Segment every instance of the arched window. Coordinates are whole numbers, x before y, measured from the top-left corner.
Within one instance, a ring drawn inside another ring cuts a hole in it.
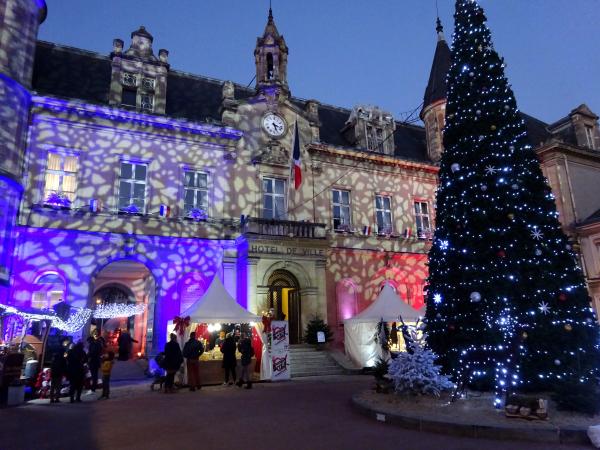
[[[59,302],[64,300],[66,292],[64,279],[57,273],[55,272],[46,272],[39,276],[35,282],[31,302],[31,307],[39,309],[49,309]]]
[[[358,308],[357,295],[357,288],[353,280],[348,278],[339,281],[336,286],[336,298],[338,313],[338,320],[341,324],[346,319],[354,317],[357,313]]]
[[[271,53],[267,53],[266,62],[267,60],[267,67],[266,76],[268,80],[273,79],[274,75],[274,71],[273,56]]]

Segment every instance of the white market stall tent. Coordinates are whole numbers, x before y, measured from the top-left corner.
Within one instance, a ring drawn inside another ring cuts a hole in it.
[[[262,319],[258,316],[248,311],[237,302],[227,291],[223,285],[218,275],[215,275],[208,289],[203,296],[186,310],[181,313],[181,317],[189,316],[192,323],[245,323],[258,322]]]
[[[387,322],[399,322],[400,316],[407,323],[414,323],[424,316],[424,308],[417,310],[402,300],[395,291],[392,286],[386,283],[377,298],[370,306],[355,316],[344,321],[344,338],[346,355],[359,367],[373,367],[379,357],[384,357],[380,344],[375,341],[376,327],[380,320]]]

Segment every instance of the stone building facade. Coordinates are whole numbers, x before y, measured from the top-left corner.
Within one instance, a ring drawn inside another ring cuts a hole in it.
[[[401,122],[376,106],[360,105],[350,110],[292,96],[287,77],[288,47],[269,10],[267,23],[255,46],[256,84],[253,88],[178,71],[169,65],[167,49],[154,50],[154,37],[143,26],[133,32],[129,44],[117,38],[106,56],[35,40],[35,26],[22,36],[15,36],[28,68],[20,74],[2,66],[5,86],[20,85],[15,94],[5,94],[3,115],[12,118],[2,131],[11,137],[1,150],[13,154],[13,167],[2,167],[2,202],[10,202],[10,217],[1,224],[0,268],[5,280],[0,292],[4,303],[44,308],[62,299],[75,308],[89,307],[112,296],[123,302],[146,304],[145,314],[126,324],[139,342],[135,351],[153,354],[165,344],[167,323],[202,295],[215,275],[220,276],[229,292],[244,306],[257,314],[273,306],[278,316],[290,320],[291,343],[301,342],[304,325],[317,314],[333,327],[338,343],[343,337],[343,321],[370,305],[384,282],[391,282],[404,300],[418,308],[423,305],[427,270],[427,254],[435,223],[435,193],[445,106],[445,76],[451,56],[439,21],[437,45],[421,117],[425,126]],[[577,176],[585,177],[600,164],[597,117],[583,106],[553,126],[524,115],[539,151],[543,167],[558,198],[582,197],[576,204],[558,203],[563,219],[569,208],[578,213],[562,223],[577,238],[577,224],[595,203],[573,178],[573,164],[584,166]],[[290,166],[296,129],[299,137],[302,183],[296,190]],[[28,0],[27,20],[39,17],[38,3]],[[563,157],[544,157],[552,153],[574,159],[567,172]],[[586,148],[579,140],[591,136],[593,145]],[[17,5],[11,0],[0,0],[0,5]],[[0,56],[16,49],[3,48]]]

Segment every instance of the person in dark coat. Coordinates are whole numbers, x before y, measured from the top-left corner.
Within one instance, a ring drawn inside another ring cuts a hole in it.
[[[170,336],[170,340],[165,346],[164,354],[165,352],[164,366],[167,373],[165,381],[165,392],[170,393],[174,392],[174,378],[176,373],[180,368],[183,361],[182,351],[177,340],[177,335],[171,332]]]
[[[252,382],[250,372],[250,368],[251,360],[254,355],[254,352],[251,341],[248,336],[243,335],[238,345],[238,350],[241,354],[241,358],[242,372],[237,384],[240,387],[242,387],[243,383],[246,382],[246,388],[251,390],[252,386]]]
[[[183,350],[183,355],[186,359],[186,363],[188,382],[191,392],[201,388],[200,377],[200,363],[199,359],[204,351],[204,346],[200,341],[196,339],[196,333],[191,331],[189,340],[185,344]]]
[[[223,354],[223,359],[222,366],[225,370],[225,378],[224,385],[233,385],[236,381],[236,367],[237,363],[236,356],[236,343],[232,333],[229,333],[222,344],[221,351]],[[232,376],[232,382],[229,381],[230,373]]]
[[[392,347],[397,348],[398,342],[398,330],[396,322],[393,322],[392,325],[390,335]]]
[[[91,388],[92,392],[95,392],[97,387],[98,381],[98,374],[101,363],[101,358],[104,350],[103,339],[98,337],[97,333],[95,333],[88,338],[88,365],[90,370],[92,382]]]
[[[118,354],[119,352],[118,360],[125,361],[129,360],[133,342],[134,343],[137,343],[138,341],[132,338],[130,334],[127,330],[123,329],[121,332],[119,337],[117,341],[118,345]]]
[[[67,370],[67,361],[62,351],[54,353],[53,359],[51,365],[51,380],[50,399],[50,403],[58,403],[62,386],[62,380]]]
[[[83,342],[80,341],[70,349],[67,354],[67,375],[70,385],[69,393],[70,395],[70,402],[73,403],[74,401],[81,402],[81,397],[85,376],[85,364],[87,361],[87,356],[84,350]]]

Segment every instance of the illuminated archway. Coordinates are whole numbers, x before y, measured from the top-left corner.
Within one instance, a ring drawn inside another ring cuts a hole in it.
[[[302,338],[301,303],[300,285],[296,277],[290,271],[283,269],[276,269],[270,275],[268,279],[269,292],[268,297],[269,307],[273,308],[276,320],[288,320],[289,324],[289,332],[290,344],[297,344],[301,342]]]
[[[128,317],[117,317],[106,319],[94,319],[90,331],[96,329],[101,332],[109,347],[114,350],[117,346],[117,341],[120,335],[124,330],[128,331],[133,339],[137,341],[132,344],[132,355],[141,354],[145,352],[149,323],[152,323],[154,315],[154,300],[156,293],[156,283],[153,275],[146,265],[134,259],[118,259],[103,265],[93,278],[90,292],[94,292],[90,299],[90,307],[94,308],[98,305],[110,303],[125,304],[144,304],[146,308],[142,314]]]

